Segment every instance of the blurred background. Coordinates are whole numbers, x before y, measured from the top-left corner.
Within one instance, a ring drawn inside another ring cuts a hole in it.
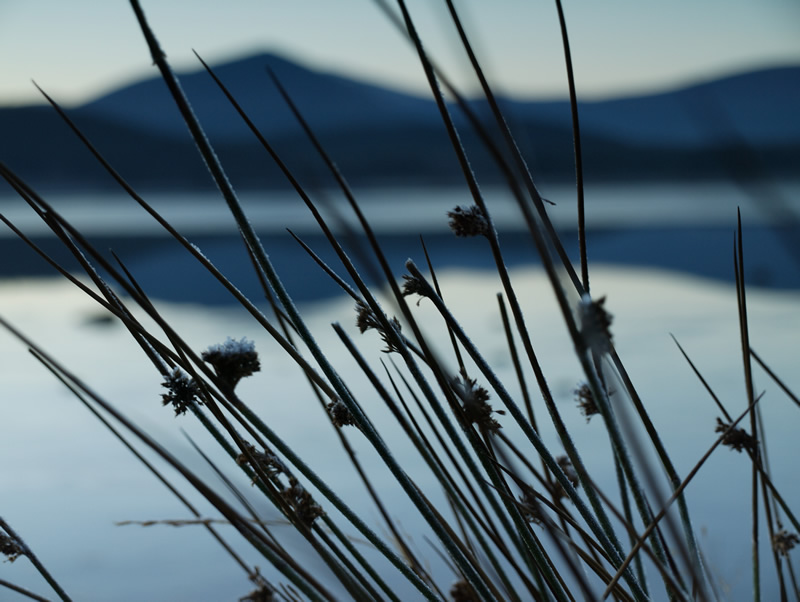
[[[730,275],[728,254],[712,253],[727,239],[739,206],[753,230],[753,281],[773,286],[798,286],[797,204],[800,156],[800,45],[798,4],[786,0],[680,3],[657,6],[628,2],[574,2],[565,7],[580,107],[587,209],[594,261],[659,265],[716,277]],[[266,74],[267,65],[277,74],[380,228],[392,236],[446,233],[446,210],[470,202],[460,170],[412,46],[375,2],[242,3],[234,8],[214,2],[165,2],[143,7],[231,179],[280,258],[294,257],[298,246],[282,229],[309,230],[304,213],[286,180],[192,54],[193,48],[212,66],[316,202],[339,207],[335,184]],[[241,266],[241,258],[218,237],[236,233],[152,61],[127,3],[10,1],[0,6],[0,158],[106,247],[113,240],[147,271],[153,257],[178,267],[182,258],[169,253],[152,221],[130,203],[34,88],[31,77],[65,108],[103,154],[146,199],[207,246],[219,246],[221,267]],[[457,6],[541,193],[556,204],[552,218],[563,231],[575,229],[575,171],[566,77],[557,14],[553,2],[506,2],[499,5],[462,1]],[[427,49],[495,136],[496,130],[443,3],[410,3]],[[507,229],[510,261],[529,261],[532,254],[513,239],[520,224],[499,172],[459,110],[452,109],[470,159],[501,228]],[[16,261],[0,266],[2,275],[20,275],[50,270],[4,231],[0,244]],[[3,212],[36,236],[38,225],[7,187],[0,190]],[[177,298],[185,285],[143,275],[155,295]],[[295,284],[300,299],[325,295],[324,287],[307,290],[305,278]],[[445,264],[461,261],[442,248]],[[466,266],[478,258],[460,256]]]

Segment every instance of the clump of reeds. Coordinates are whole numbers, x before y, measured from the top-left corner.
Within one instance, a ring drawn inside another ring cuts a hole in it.
[[[492,110],[493,124],[482,123],[426,53],[403,0],[398,0],[399,14],[385,8],[415,46],[474,203],[453,209],[448,216],[455,236],[482,236],[503,284],[498,306],[525,405],[519,404],[448,307],[429,257],[427,275],[410,260],[401,279],[391,268],[350,187],[274,74],[269,73],[343,192],[369,244],[371,268],[383,281],[368,285],[306,191],[210,69],[211,76],[278,165],[325,233],[351,283],[328,265],[320,265],[355,301],[357,330],[378,332],[392,361],[383,376],[375,373],[341,324],[332,326],[419,457],[400,459],[371,418],[370,411],[319,346],[280,279],[149,26],[137,0],[131,2],[152,55],[223,198],[233,214],[263,290],[274,310],[271,318],[227,280],[201,252],[131,188],[53,100],[49,101],[119,185],[198,261],[299,365],[384,522],[385,536],[355,513],[336,492],[336,475],[318,474],[303,459],[303,450],[290,447],[237,391],[237,384],[261,368],[257,351],[250,341],[230,339],[199,353],[167,322],[127,268],[95,249],[59,212],[3,164],[0,173],[76,257],[93,286],[84,283],[48,257],[11,224],[5,222],[68,279],[123,323],[155,368],[165,389],[161,400],[185,419],[199,420],[232,461],[218,473],[242,470],[260,496],[273,505],[329,569],[335,583],[323,582],[305,559],[294,557],[254,505],[226,479],[237,501],[229,501],[41,348],[1,320],[180,499],[194,519],[170,523],[205,527],[243,570],[256,588],[239,600],[330,600],[346,595],[355,600],[400,600],[399,581],[419,599],[438,600],[640,600],[655,598],[710,600],[715,596],[683,492],[710,454],[721,444],[748,455],[752,465],[754,583],[761,573],[757,529],[763,511],[773,544],[775,572],[783,595],[799,591],[789,558],[800,526],[770,477],[761,452],[762,436],[751,375],[751,358],[755,358],[780,387],[784,385],[749,348],[741,230],[737,233],[736,276],[743,358],[750,405],[734,416],[714,397],[723,418],[709,427],[708,452],[687,475],[679,475],[616,351],[606,299],[591,296],[583,210],[580,134],[566,27],[558,1],[574,117],[580,244],[579,276],[548,218],[547,209],[468,41],[451,0],[446,3]],[[618,468],[620,508],[592,479],[554,400],[504,260],[501,240],[457,132],[439,86],[451,93],[506,177],[550,283],[569,336],[583,374],[575,394],[581,413],[603,421],[610,440],[609,460]],[[363,439],[417,512],[451,572],[433,575],[410,538],[393,518],[392,503],[370,480],[350,442]],[[142,446],[152,449],[219,512],[220,517],[203,517],[168,478],[136,450]],[[411,299],[433,305],[449,333],[452,356],[433,350],[430,335],[419,326]],[[15,532],[0,519],[0,551],[12,560],[21,555],[33,561],[61,599],[69,599]],[[272,568],[268,575],[240,557],[215,526],[220,520],[230,525]],[[434,474],[447,506],[440,505],[411,478],[411,463],[421,462]],[[661,466],[633,461],[645,457],[642,440],[633,442],[620,414],[640,422]],[[540,437],[535,411],[546,411],[566,454],[556,454]],[[146,327],[134,316],[142,310],[157,326]],[[2,580],[1,584],[37,600],[42,598]],[[388,288],[390,301],[381,306],[376,292]],[[370,554],[352,543],[355,537],[369,542]],[[529,389],[524,378],[532,373],[538,394]],[[384,568],[376,571],[374,555],[385,558]]]

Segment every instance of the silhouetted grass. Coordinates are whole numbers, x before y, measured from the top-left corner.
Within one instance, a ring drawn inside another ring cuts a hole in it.
[[[6,165],[0,164],[1,174],[73,254],[91,284],[86,284],[47,256],[8,220],[2,220],[67,278],[123,323],[160,375],[165,389],[161,401],[179,416],[202,423],[231,461],[220,466],[209,451],[191,443],[225,485],[224,494],[200,477],[70,371],[1,317],[0,323],[19,338],[185,506],[193,518],[166,524],[204,527],[242,569],[256,590],[240,600],[333,600],[344,592],[354,600],[402,600],[394,584],[404,580],[422,600],[643,600],[666,597],[673,600],[711,600],[717,596],[701,554],[684,491],[720,444],[746,454],[752,465],[753,598],[757,600],[765,561],[759,557],[759,524],[764,516],[773,546],[772,560],[782,597],[798,596],[797,582],[788,557],[800,528],[790,505],[770,478],[752,373],[751,356],[796,404],[798,400],[749,346],[741,224],[736,236],[735,275],[748,407],[735,417],[702,380],[724,417],[708,435],[708,450],[686,476],[679,475],[615,348],[606,300],[590,296],[577,102],[563,11],[557,1],[564,44],[575,134],[581,274],[579,278],[547,215],[547,209],[450,1],[447,6],[492,111],[494,126],[480,122],[427,54],[403,0],[398,0],[399,15],[381,3],[415,47],[474,204],[449,212],[454,236],[484,239],[500,280],[499,314],[522,402],[514,396],[450,309],[435,274],[435,260],[426,253],[427,275],[409,259],[402,280],[392,269],[351,188],[275,74],[268,72],[346,198],[368,246],[360,252],[368,276],[363,278],[342,241],[289,168],[205,62],[201,62],[306,205],[335,252],[342,267],[327,266],[307,244],[297,241],[356,304],[356,324],[361,333],[374,329],[385,344],[384,374],[376,373],[343,326],[333,328],[375,392],[369,401],[359,396],[321,348],[283,284],[163,53],[137,0],[131,2],[151,54],[210,173],[236,222],[273,317],[242,294],[195,246],[157,213],[102,156],[51,97],[44,95],[118,184],[208,271],[297,364],[337,435],[329,444],[340,443],[382,519],[386,536],[368,524],[336,493],[336,474],[319,474],[303,460],[304,450],[287,444],[236,390],[239,382],[260,370],[260,359],[252,341],[229,339],[198,352],[171,326],[121,259],[101,252]],[[558,311],[551,319],[563,321],[583,375],[575,396],[586,419],[598,416],[605,426],[618,479],[620,508],[590,475],[551,391],[532,338],[487,204],[439,87],[442,82],[466,112],[508,181],[557,301]],[[374,483],[351,442],[365,440],[374,454],[368,461],[382,463],[436,539],[431,547],[444,558],[452,574],[432,574],[414,539],[393,517],[393,500]],[[308,544],[307,552],[326,565],[336,583],[324,582],[307,558],[294,556],[248,494],[239,491],[230,473],[243,470],[261,501],[268,501]],[[6,557],[27,556],[62,600],[69,599],[17,533],[0,518],[0,543]],[[204,517],[161,470],[141,454],[148,447],[215,508],[221,517]],[[434,334],[421,326],[410,298],[434,307],[448,335],[453,357],[435,350]],[[214,525],[222,520],[274,568],[269,577],[241,557]],[[434,475],[447,505],[439,505],[411,477],[420,462]],[[567,455],[559,455],[541,438],[535,414],[544,408]],[[370,415],[379,399],[394,419],[398,433],[381,432]],[[399,457],[391,442],[398,435],[415,449],[417,458]],[[0,584],[33,599],[43,598],[1,580]],[[137,316],[144,313],[156,326],[147,328]],[[377,570],[374,553],[388,561]],[[388,302],[381,304],[380,289],[388,290]],[[367,555],[354,538],[369,542]],[[703,378],[681,347],[694,373]],[[646,460],[654,452],[661,466]],[[538,394],[528,386],[532,375]],[[749,415],[749,430],[740,426]]]

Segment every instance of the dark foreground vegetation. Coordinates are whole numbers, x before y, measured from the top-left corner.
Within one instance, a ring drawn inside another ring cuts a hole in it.
[[[53,100],[47,99],[108,174],[204,267],[297,364],[337,434],[384,523],[379,528],[365,523],[336,493],[336,474],[317,474],[252,405],[237,394],[237,384],[261,370],[258,352],[251,341],[230,339],[201,351],[193,348],[161,316],[157,304],[120,259],[96,248],[8,165],[0,165],[1,174],[81,265],[85,279],[79,279],[52,259],[52,265],[127,328],[163,381],[162,403],[183,419],[200,421],[230,458],[228,466],[212,466],[230,486],[224,493],[204,480],[12,324],[1,322],[135,454],[147,447],[182,476],[180,485],[139,456],[194,517],[182,523],[207,530],[242,568],[254,591],[239,600],[408,600],[404,587],[418,600],[711,600],[719,597],[703,556],[684,492],[709,456],[726,446],[752,462],[752,478],[746,487],[753,511],[730,528],[752,530],[753,599],[758,599],[763,579],[784,599],[798,598],[798,583],[790,560],[800,526],[763,458],[763,434],[752,375],[757,366],[796,405],[800,402],[750,348],[741,225],[735,234],[734,265],[747,407],[733,409],[709,392],[720,410],[715,432],[709,429],[708,451],[687,474],[679,474],[613,344],[612,300],[592,296],[583,209],[583,157],[566,28],[562,14],[561,25],[572,100],[579,256],[575,267],[548,218],[547,209],[463,31],[453,1],[446,1],[490,108],[491,121],[477,120],[426,53],[403,0],[386,14],[407,32],[429,81],[453,155],[471,195],[471,203],[452,208],[448,218],[455,237],[476,237],[484,241],[502,285],[497,304],[518,382],[504,384],[451,312],[438,285],[433,260],[421,267],[409,260],[402,275],[394,272],[341,172],[274,73],[269,74],[316,152],[347,198],[368,245],[349,252],[344,249],[351,237],[322,219],[313,200],[255,127],[252,132],[316,219],[339,261],[319,266],[354,301],[359,331],[375,331],[385,344],[386,371],[378,374],[340,324],[332,326],[374,390],[369,400],[359,399],[318,344],[283,284],[166,59],[137,0],[131,2],[155,62],[219,191],[235,218],[256,279],[270,305],[269,315],[242,293],[195,246],[164,220],[123,178],[124,166],[112,166]],[[603,492],[588,472],[556,403],[536,350],[507,268],[501,243],[441,89],[453,95],[472,131],[518,201],[520,215],[549,280],[564,325],[583,376],[574,394],[582,414],[605,425],[609,440],[608,461],[617,468],[619,492]],[[363,440],[411,504],[451,572],[433,575],[404,527],[394,519],[393,502],[363,468],[364,457],[351,452],[353,439]],[[239,470],[307,543],[308,557],[294,556],[248,496],[223,475]],[[46,568],[10,523],[0,518],[0,547],[8,560],[31,561],[61,600],[71,599],[58,583],[58,567]],[[215,523],[179,492],[188,484],[217,510],[218,516],[272,568],[262,572],[239,555]],[[434,306],[449,333],[451,351],[443,357],[414,317],[420,302]],[[377,398],[390,410],[397,431],[415,449],[416,457],[399,456],[369,414]],[[421,463],[434,475],[446,504],[437,503],[409,474]],[[545,446],[536,423],[551,421],[565,454]],[[0,585],[34,599],[45,599],[4,580]],[[376,292],[387,286],[391,302],[380,305]],[[143,312],[156,326],[145,326],[136,316]],[[328,577],[311,567],[325,564]],[[224,81],[216,80],[221,94],[227,94]]]

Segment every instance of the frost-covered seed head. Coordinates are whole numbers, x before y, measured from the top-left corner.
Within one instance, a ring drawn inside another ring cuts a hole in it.
[[[164,406],[171,404],[175,411],[175,415],[177,416],[185,413],[192,403],[201,403],[198,397],[198,390],[196,384],[193,379],[179,368],[175,367],[162,384],[163,387],[167,388],[168,392],[162,394],[162,402]]]
[[[486,235],[488,232],[488,221],[478,206],[474,205],[468,207],[457,206],[454,210],[448,212],[449,222],[449,226],[456,236],[463,237],[471,237],[479,235]]]
[[[218,377],[233,389],[241,379],[260,370],[260,362],[253,342],[243,338],[239,341],[229,338],[222,344],[213,345],[200,355],[203,360],[212,365]]]

